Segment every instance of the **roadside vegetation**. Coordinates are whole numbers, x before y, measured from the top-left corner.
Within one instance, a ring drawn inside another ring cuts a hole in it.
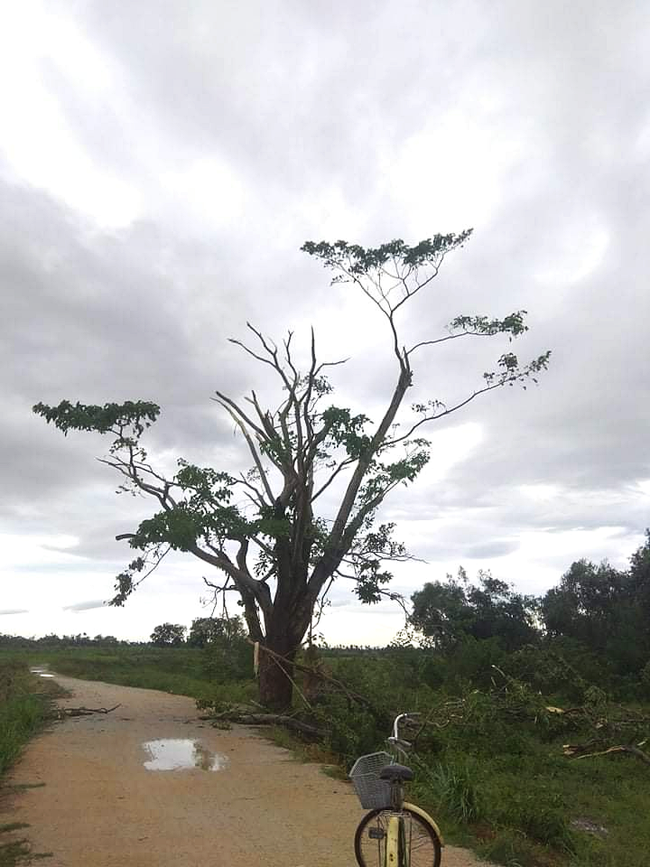
[[[350,694],[370,697],[371,706],[365,708],[325,682],[322,689],[309,691],[308,677],[297,682],[311,706],[307,708],[298,696],[294,710],[326,733],[317,741],[300,741],[282,729],[270,730],[270,736],[305,759],[336,764],[344,774],[359,754],[384,748],[391,715],[398,710],[420,710],[426,723],[417,737],[412,758],[418,775],[410,796],[435,816],[449,842],[472,847],[484,857],[512,867],[559,865],[646,867],[650,841],[650,826],[641,819],[650,809],[650,768],[632,755],[614,754],[576,759],[565,755],[564,744],[589,743],[607,720],[606,733],[631,741],[642,742],[643,717],[650,719],[650,704],[619,701],[591,684],[552,650],[535,650],[535,658],[549,687],[544,695],[538,691],[539,680],[530,675],[531,650],[525,648],[506,659],[494,640],[465,640],[443,661],[438,652],[414,647],[320,649],[318,664],[329,676],[345,684]],[[209,648],[125,646],[114,648],[82,646],[54,649],[4,650],[2,656],[27,653],[35,661],[71,675],[192,695],[226,727],[230,710],[250,704],[256,685],[251,673],[234,672],[217,684],[211,676],[213,656]],[[245,651],[251,664],[251,646],[242,645],[242,659]]]
[[[37,732],[43,728],[54,697],[62,693],[56,683],[31,674],[25,661],[6,651],[0,655],[0,790],[6,786],[6,774],[20,755],[27,741]],[[32,852],[22,832],[27,826],[22,823],[0,823],[0,867],[9,867],[40,856]]]
[[[52,697],[60,692],[57,685],[31,674],[25,662],[4,653],[0,657],[0,780],[20,754],[24,745],[34,733],[40,730],[51,704]]]

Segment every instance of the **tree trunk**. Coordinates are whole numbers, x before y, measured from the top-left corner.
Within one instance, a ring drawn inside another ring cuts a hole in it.
[[[259,670],[259,690],[260,702],[264,707],[276,712],[286,711],[291,708],[293,692],[293,685],[292,680],[294,672],[293,663],[297,648],[290,649],[285,641],[279,642],[266,641],[268,648],[284,658],[278,660],[264,651],[264,647],[260,647]]]
[[[261,643],[259,659],[259,688],[260,702],[267,708],[275,712],[282,712],[291,708],[293,692],[294,661],[308,627],[311,611],[295,605],[285,608],[278,606],[277,595],[273,613],[267,625],[266,639]],[[266,654],[265,647],[272,652]]]

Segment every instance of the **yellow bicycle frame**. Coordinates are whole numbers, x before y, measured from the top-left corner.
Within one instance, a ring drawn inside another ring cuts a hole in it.
[[[399,817],[396,815],[392,815],[389,821],[387,832],[386,849],[386,867],[405,867],[399,861]]]

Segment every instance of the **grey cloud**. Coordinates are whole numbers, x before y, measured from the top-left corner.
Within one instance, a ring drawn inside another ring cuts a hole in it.
[[[29,613],[29,609],[6,609],[4,610],[0,610],[0,615],[7,615],[20,614]]]
[[[330,600],[330,608],[336,608],[347,607],[353,604],[352,600],[348,598],[343,598],[345,599]]]
[[[481,559],[496,558],[508,555],[518,549],[519,543],[515,540],[494,540],[494,541],[478,544],[470,545],[465,548],[465,555],[470,559]]]
[[[93,459],[109,446],[103,438],[72,434],[66,439],[29,412],[35,401],[154,399],[164,411],[149,437],[152,453],[169,461],[176,454],[229,469],[245,459],[232,427],[208,398],[218,386],[237,396],[265,379],[261,371],[225,339],[244,336],[248,318],[278,338],[286,327],[318,320],[323,308],[347,315],[347,290],[328,288],[328,276],[296,250],[305,238],[322,236],[334,213],[349,220],[362,244],[461,228],[444,225],[444,205],[434,194],[427,204],[439,225],[411,215],[430,187],[406,197],[394,167],[408,140],[431,128],[431,159],[409,183],[434,182],[452,168],[435,154],[447,110],[479,118],[490,148],[510,162],[508,172],[495,178],[488,211],[469,244],[446,261],[436,282],[405,313],[399,324],[408,343],[434,336],[459,312],[502,315],[520,307],[530,310],[531,332],[513,346],[523,359],[552,347],[552,369],[528,392],[507,389],[473,402],[451,422],[480,422],[486,439],[439,483],[396,492],[383,510],[408,535],[412,520],[430,521],[430,532],[413,552],[432,561],[492,558],[512,553],[524,532],[620,526],[623,541],[647,524],[647,502],[631,491],[634,481],[650,477],[647,364],[649,187],[646,113],[639,108],[638,94],[650,85],[650,71],[642,40],[648,13],[635,3],[620,3],[613,21],[610,3],[595,2],[585,11],[557,1],[543,6],[500,0],[487,15],[480,3],[442,9],[416,2],[378,8],[365,0],[333,11],[330,4],[259,4],[254,13],[203,1],[160,17],[159,3],[144,0],[135,11],[125,2],[84,4],[74,20],[106,55],[120,85],[104,97],[88,96],[70,73],[50,63],[47,84],[70,129],[97,165],[135,187],[147,205],[142,221],[122,230],[101,232],[41,191],[4,183],[0,191],[0,271],[4,341],[0,348],[0,373],[5,401],[0,444],[5,460],[0,514],[11,532],[78,535],[76,567],[112,569],[131,553],[112,539],[146,514],[147,503],[113,496],[117,479]],[[508,344],[448,345],[417,357],[411,399],[434,397],[447,401],[469,394]],[[227,204],[214,197],[215,222],[190,227],[165,178],[199,158],[223,159],[242,182],[244,213],[228,220]],[[375,417],[394,378],[389,339],[368,358],[334,334],[322,334],[323,346],[354,358],[338,378],[346,400]],[[600,230],[609,240],[603,259],[581,277],[576,263]],[[557,484],[558,497],[538,503],[520,494],[519,485]],[[357,324],[360,336],[385,324],[370,314]]]
[[[62,607],[64,611],[80,612],[104,607],[108,604],[105,600],[91,600],[77,603]]]

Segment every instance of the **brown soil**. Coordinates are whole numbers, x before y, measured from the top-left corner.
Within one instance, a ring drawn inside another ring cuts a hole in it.
[[[56,676],[56,680],[73,695],[60,703],[64,706],[108,707],[121,704],[112,714],[65,719],[34,740],[14,770],[10,784],[46,784],[42,787],[21,789],[3,807],[1,821],[29,822],[27,833],[34,851],[53,853],[44,863],[53,867],[272,867],[354,867],[353,840],[355,828],[363,813],[349,784],[328,778],[317,765],[297,763],[288,751],[267,743],[256,731],[243,727],[221,732],[200,721],[192,699],[159,692]],[[159,738],[186,738],[200,742],[205,749],[228,756],[229,761],[223,770],[146,770],[144,763],[149,757],[141,744]],[[446,846],[443,856],[443,867],[476,867],[480,863],[467,851]]]

